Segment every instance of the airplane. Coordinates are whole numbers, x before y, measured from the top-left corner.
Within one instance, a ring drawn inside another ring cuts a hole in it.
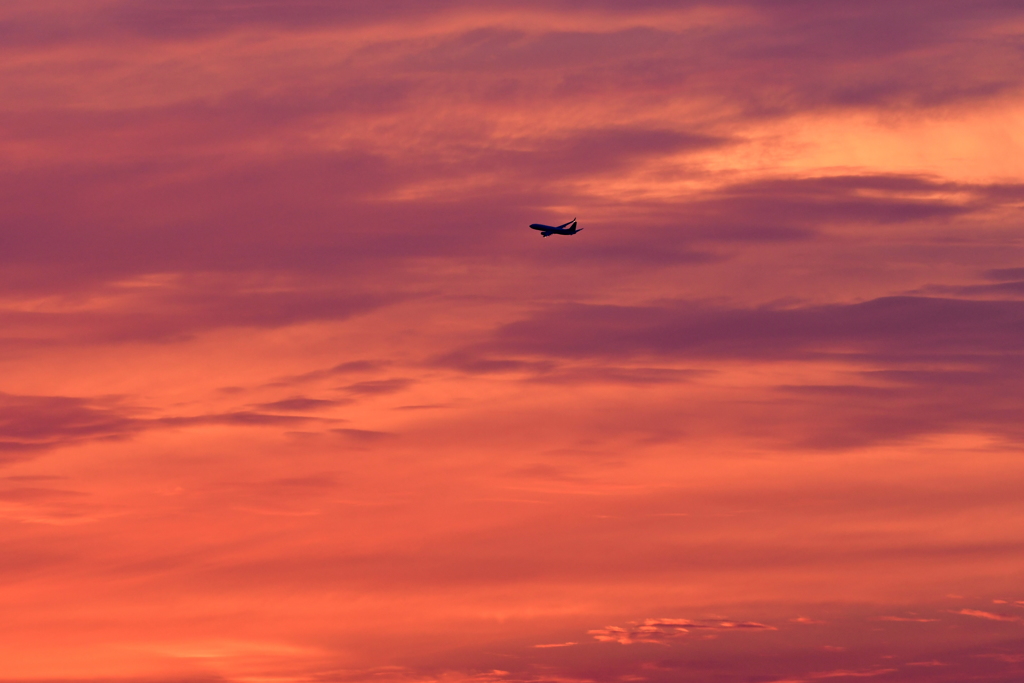
[[[582,230],[577,228],[577,222],[575,218],[572,220],[559,226],[550,226],[542,224],[530,224],[530,228],[541,231],[542,236],[546,237],[553,234],[562,235],[573,235]]]

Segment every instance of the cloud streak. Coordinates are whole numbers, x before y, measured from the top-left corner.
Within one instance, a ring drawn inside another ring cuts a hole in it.
[[[712,620],[694,621],[686,619],[657,619],[649,618],[638,622],[632,622],[626,627],[609,626],[602,629],[595,629],[587,632],[597,640],[603,642],[615,642],[625,645],[637,643],[650,643],[661,644],[667,641],[684,636],[692,631],[753,631],[776,630],[775,627],[751,621],[738,621]]]
[[[1012,615],[1004,615],[980,610],[968,609],[962,609],[952,613],[994,621],[1011,622],[1021,622],[1022,618]]]
[[[244,410],[184,416],[178,415],[151,417],[146,415],[150,410],[131,405],[120,397],[97,397],[41,396],[0,394],[0,449],[10,461],[26,457],[34,452],[92,441],[125,439],[145,431],[211,425],[246,427],[300,425],[320,418]],[[299,406],[289,404],[290,408],[281,408],[289,412],[297,411]],[[302,409],[307,411],[311,407],[302,402]]]

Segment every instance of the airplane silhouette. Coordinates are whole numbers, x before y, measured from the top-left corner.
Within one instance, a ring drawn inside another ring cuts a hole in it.
[[[542,224],[530,224],[530,228],[541,231],[542,236],[546,237],[553,234],[562,235],[573,235],[582,230],[577,228],[577,222],[575,218],[572,220],[559,226],[550,226]]]

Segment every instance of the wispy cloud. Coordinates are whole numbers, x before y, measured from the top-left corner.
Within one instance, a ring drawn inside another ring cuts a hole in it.
[[[950,612],[957,614],[975,617],[988,620],[1007,622],[1022,622],[1021,617],[1010,615],[1004,615],[980,610],[970,609],[963,609]]]
[[[537,648],[544,649],[551,648],[558,648],[569,647],[574,646],[579,644],[576,642],[565,642],[563,643],[537,644],[532,647]]]
[[[259,404],[255,406],[263,410],[293,412],[302,412],[324,410],[334,407],[350,403],[351,401],[344,400],[318,399],[300,396],[296,396],[290,398]]]
[[[663,643],[672,639],[684,636],[691,631],[753,631],[776,630],[775,627],[756,622],[744,621],[739,622],[720,620],[708,620],[694,621],[686,619],[655,619],[649,618],[639,622],[631,622],[627,627],[618,627],[612,626],[588,631],[595,639],[604,642],[617,642],[624,645],[636,643]]]
[[[809,674],[809,678],[815,680],[834,678],[863,678],[879,676],[891,673],[897,672],[899,669],[891,668],[877,668],[879,669],[865,670],[860,671],[856,670],[840,669],[831,671],[819,672]]]
[[[23,459],[33,452],[89,441],[126,438],[144,431],[207,425],[220,425],[245,427],[299,425],[318,418],[245,410],[186,415],[150,416],[153,410],[132,404],[123,397],[95,397],[43,396],[0,394],[0,453],[6,454],[6,460]]]
[[[370,380],[359,382],[342,387],[342,390],[354,395],[361,396],[367,396],[386,395],[399,392],[415,383],[415,380],[407,378],[392,378],[383,380]]]

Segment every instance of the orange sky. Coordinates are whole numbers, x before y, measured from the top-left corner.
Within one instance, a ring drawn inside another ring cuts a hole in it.
[[[389,683],[812,683],[816,681],[1022,681],[1024,655],[1024,10],[1011,0],[666,2],[500,2],[136,0],[8,0],[0,15],[0,682]],[[545,239],[525,226],[576,218],[584,233]]]

